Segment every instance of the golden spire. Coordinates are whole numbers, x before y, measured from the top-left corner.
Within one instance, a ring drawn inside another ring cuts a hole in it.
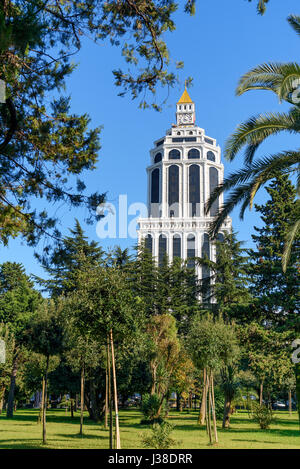
[[[186,84],[186,80],[185,82],[185,89],[179,101],[178,100],[178,104],[181,103],[191,103],[193,102],[189,95],[187,91]]]

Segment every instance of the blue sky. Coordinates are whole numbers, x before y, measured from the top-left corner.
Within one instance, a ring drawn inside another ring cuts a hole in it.
[[[274,61],[299,61],[299,39],[286,21],[288,14],[299,14],[299,0],[271,0],[264,17],[256,15],[256,3],[249,3],[245,0],[197,0],[197,14],[193,18],[183,13],[183,0],[175,16],[177,30],[166,36],[172,61],[183,60],[186,67],[180,73],[181,84],[170,90],[158,90],[157,97],[158,103],[169,97],[161,113],[150,110],[143,111],[138,109],[138,100],[132,101],[129,95],[124,98],[116,96],[120,90],[113,85],[112,70],[119,67],[122,62],[120,50],[107,44],[96,45],[87,39],[76,59],[78,67],[67,83],[67,90],[72,98],[72,110],[77,113],[87,113],[91,115],[93,127],[103,125],[98,165],[96,171],[83,175],[89,191],[107,192],[107,199],[116,205],[119,194],[127,194],[129,204],[136,202],[146,202],[146,167],[149,163],[149,152],[154,140],[160,138],[175,120],[175,105],[183,91],[185,77],[193,76],[193,86],[188,90],[196,105],[196,124],[205,129],[207,135],[216,138],[222,150],[226,140],[237,124],[253,115],[263,112],[286,110],[286,104],[280,104],[273,94],[261,91],[248,93],[241,97],[235,97],[235,89],[240,76],[259,63]],[[134,239],[98,239],[95,225],[89,226],[84,223],[85,210],[60,207],[57,212],[61,222],[61,229],[65,232],[74,225],[74,219],[78,218],[90,239],[98,240],[105,249],[119,244],[123,248],[135,244]],[[10,241],[8,247],[0,247],[1,262],[8,260],[23,263],[28,273],[43,275],[43,271],[33,256],[34,250],[28,247],[18,239]],[[240,239],[250,246],[254,225],[261,225],[256,211],[247,212],[243,221],[239,220],[237,209],[232,213],[233,225]],[[289,135],[282,135],[265,142],[257,156],[297,147],[296,138]],[[242,165],[242,154],[232,164],[223,160],[226,175]],[[263,203],[267,197],[263,189],[256,198],[256,203]],[[43,250],[43,240],[36,249]]]

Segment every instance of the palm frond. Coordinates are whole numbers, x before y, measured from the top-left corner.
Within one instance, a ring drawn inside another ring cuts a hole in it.
[[[290,15],[287,19],[289,23],[294,30],[299,36],[300,34],[300,16],[294,15]]]
[[[213,203],[224,191],[233,189],[228,198],[211,225],[210,235],[214,237],[221,227],[226,218],[235,206],[242,202],[240,217],[242,219],[247,207],[252,208],[253,200],[258,190],[267,182],[275,177],[277,172],[288,173],[293,171],[293,166],[299,164],[300,160],[300,151],[289,151],[280,153],[263,158],[246,167],[231,174],[213,191],[205,207],[205,211],[207,214]]]
[[[265,89],[275,91],[282,78],[282,67],[286,64],[282,63],[264,63],[252,69],[241,77],[236,90],[236,94],[239,96],[246,92],[250,90],[257,89]]]
[[[259,145],[269,136],[278,134],[279,132],[286,131],[297,133],[300,129],[299,115],[300,113],[298,109],[294,107],[289,113],[271,113],[250,118],[249,120],[239,125],[227,141],[225,147],[225,158],[232,161],[243,146],[251,146],[251,150],[246,150],[245,159],[245,163],[248,164],[252,162],[254,154]]]
[[[231,211],[240,203],[244,201],[247,198],[249,198],[249,191],[251,188],[251,183],[249,184],[243,184],[234,189],[229,195],[228,199],[223,205],[219,211],[217,215],[211,224],[209,231],[209,236],[214,239]]]

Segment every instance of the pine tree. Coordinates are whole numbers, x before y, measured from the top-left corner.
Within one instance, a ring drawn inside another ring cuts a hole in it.
[[[47,280],[37,279],[45,288],[51,292],[52,296],[58,296],[63,293],[67,293],[74,290],[77,284],[77,278],[78,272],[89,265],[103,262],[103,251],[96,241],[89,242],[78,220],[76,219],[74,229],[70,229],[71,236],[65,237],[61,244],[55,247],[49,256],[37,256],[45,270],[50,275],[51,279]]]
[[[251,262],[250,272],[252,280],[251,292],[257,300],[257,316],[264,320],[268,320],[286,328],[295,327],[299,329],[299,316],[296,311],[299,310],[299,258],[300,236],[295,240],[292,248],[290,260],[285,274],[282,269],[282,256],[284,248],[286,232],[295,215],[295,201],[296,191],[286,175],[278,175],[271,183],[267,189],[270,198],[265,205],[255,205],[256,211],[261,214],[262,228],[255,227],[256,234],[251,237],[256,244],[256,248],[249,251]]]
[[[201,291],[203,296],[207,295],[207,282],[209,285],[210,294],[209,296],[210,304],[203,303],[205,307],[211,309],[222,316],[227,321],[233,319],[240,322],[248,319],[249,309],[249,304],[251,300],[247,287],[248,283],[248,259],[245,255],[245,249],[242,248],[242,242],[238,241],[235,233],[226,233],[216,241],[216,261],[211,261],[207,258],[197,258],[198,264],[207,266],[210,270],[209,282],[205,279],[202,280],[201,287]]]

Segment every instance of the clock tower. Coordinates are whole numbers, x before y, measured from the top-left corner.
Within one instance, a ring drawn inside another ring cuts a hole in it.
[[[194,126],[195,120],[195,105],[193,101],[191,99],[186,89],[186,87],[180,99],[177,104],[176,120],[178,126]]]

